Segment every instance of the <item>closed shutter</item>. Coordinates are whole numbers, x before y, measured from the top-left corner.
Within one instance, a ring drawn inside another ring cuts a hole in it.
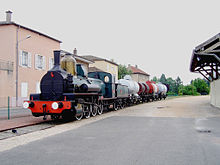
[[[49,57],[49,69],[52,69],[54,65],[53,58]]]
[[[42,69],[45,70],[46,68],[46,60],[45,56],[41,56],[43,57],[43,64]]]
[[[35,54],[35,69],[38,69],[38,54]]]
[[[36,82],[36,93],[41,93],[40,86],[40,82]]]
[[[26,82],[22,82],[21,85],[21,97],[28,97],[28,83]]]
[[[19,60],[19,66],[22,66],[22,50],[19,50],[18,54],[19,58],[18,56]]]
[[[28,67],[31,67],[32,62],[31,59],[32,61],[31,55],[30,51],[29,53],[28,51]]]

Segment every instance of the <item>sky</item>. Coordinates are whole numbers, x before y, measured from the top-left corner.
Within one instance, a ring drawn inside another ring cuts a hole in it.
[[[0,7],[0,21],[5,20],[5,11],[10,10],[13,12],[12,17],[12,21],[22,25],[33,29],[62,41],[61,49],[71,52],[76,47],[79,55],[92,55],[108,59],[113,59],[116,63],[124,65],[135,65],[152,76],[149,78],[160,77],[163,72],[167,77],[175,79],[179,76],[184,84],[189,84],[191,80],[202,76],[197,73],[191,73],[189,70],[192,51],[196,46],[220,32],[219,9],[220,1],[214,0],[61,0],[39,0],[35,1],[25,0],[2,0]]]

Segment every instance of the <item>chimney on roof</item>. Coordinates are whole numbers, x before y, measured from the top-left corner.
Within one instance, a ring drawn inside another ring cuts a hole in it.
[[[7,12],[6,10],[6,22],[9,23],[11,22],[11,17],[12,13],[9,9]]]
[[[77,55],[77,49],[75,48],[73,52],[73,55]]]
[[[128,64],[128,67],[131,67],[131,64]]]
[[[138,65],[135,65],[135,68],[138,68]]]

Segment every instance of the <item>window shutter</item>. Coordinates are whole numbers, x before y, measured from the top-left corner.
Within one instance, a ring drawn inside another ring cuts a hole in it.
[[[35,54],[35,69],[38,69],[38,56],[39,55]]]
[[[43,57],[43,70],[47,69],[46,68],[46,59],[44,55]]]
[[[36,82],[36,93],[41,93],[40,86],[40,82]]]
[[[21,82],[21,97],[26,97],[24,98],[28,97],[28,83],[26,82]]]
[[[31,67],[31,61],[32,63],[31,58],[31,54],[32,53],[28,52],[28,67]]]
[[[22,50],[19,50],[18,54],[19,58],[18,56],[19,63],[19,66],[22,66]]]
[[[53,63],[53,58],[49,57],[49,69],[52,69],[54,64]]]

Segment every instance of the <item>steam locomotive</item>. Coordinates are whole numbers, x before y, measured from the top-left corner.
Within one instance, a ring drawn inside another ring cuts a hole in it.
[[[34,117],[44,116],[45,120],[49,114],[52,119],[59,119],[61,115],[64,120],[73,120],[71,119],[81,120],[83,117],[88,118],[92,116],[101,115],[104,109],[110,109],[117,110],[126,106],[140,103],[141,102],[150,101],[166,98],[167,87],[163,84],[156,84],[149,81],[145,83],[139,83],[132,81],[130,76],[126,76],[115,83],[111,74],[106,72],[90,72],[89,74],[81,64],[77,64],[74,58],[70,54],[66,54],[60,61],[61,56],[60,51],[54,51],[54,67],[45,74],[42,78],[40,84],[41,94],[30,94],[30,100],[24,102],[22,107],[30,109]]]

